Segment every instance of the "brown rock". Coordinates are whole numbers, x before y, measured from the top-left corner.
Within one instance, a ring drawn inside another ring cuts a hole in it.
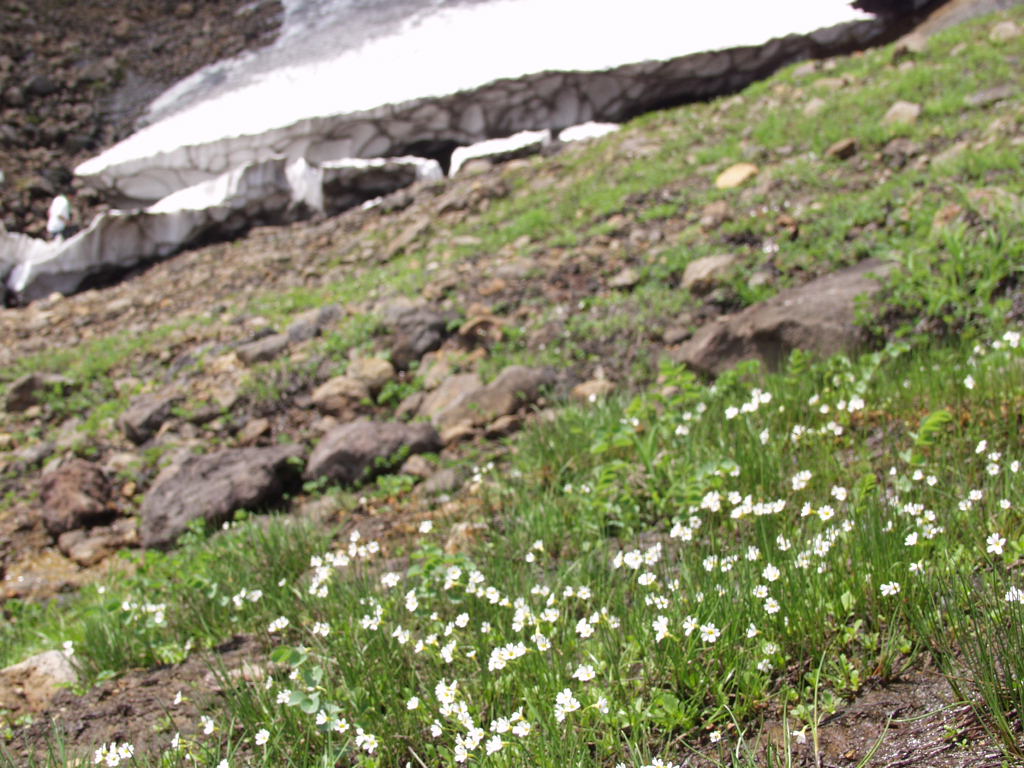
[[[32,656],[19,663],[0,670],[0,708],[19,714],[44,711],[62,688],[77,682],[78,678],[76,671],[65,654],[59,651],[51,650]]]
[[[842,89],[848,84],[846,79],[842,77],[822,77],[810,84],[815,88],[826,91],[837,91]]]
[[[934,214],[932,224],[932,231],[938,231],[946,228],[953,222],[957,220],[964,211],[963,207],[956,203],[949,203],[941,208]]]
[[[798,348],[815,352],[824,356],[853,349],[864,342],[863,332],[855,323],[855,300],[862,295],[870,295],[878,291],[880,284],[870,273],[883,277],[893,270],[895,264],[869,260],[857,265],[814,280],[800,287],[789,289],[765,301],[751,306],[740,312],[704,326],[675,355],[677,360],[704,374],[717,375],[743,360],[759,358],[770,368],[778,368],[793,349]]]
[[[825,152],[825,157],[843,160],[854,156],[858,150],[858,143],[856,139],[849,137],[834,142]]]
[[[258,418],[249,421],[238,433],[236,437],[239,443],[243,445],[251,444],[270,431],[271,427],[270,421],[265,418]]]
[[[164,548],[171,546],[194,519],[203,519],[212,524],[218,524],[229,519],[233,512],[241,508],[254,509],[276,501],[299,472],[294,462],[302,455],[302,447],[295,445],[229,449],[202,456],[191,456],[161,473],[147,494],[140,510],[141,526],[140,535],[142,546]]]
[[[898,168],[904,167],[909,159],[920,154],[922,150],[921,145],[905,137],[896,137],[888,142],[882,150],[882,155],[890,166]]]
[[[915,123],[920,115],[921,111],[921,106],[915,103],[901,100],[894,103],[889,109],[883,117],[881,121],[884,126],[909,125]]]
[[[43,522],[51,535],[58,536],[67,531],[105,522],[113,516],[109,504],[112,493],[110,482],[103,471],[97,466],[81,459],[75,459],[56,470],[44,475],[41,488],[42,514]]]
[[[471,439],[477,435],[478,431],[470,422],[459,422],[443,429],[440,434],[440,438],[443,445],[448,446],[461,441]]]
[[[431,224],[431,219],[425,216],[412,223],[390,242],[386,249],[386,258],[389,260],[404,251],[418,238],[430,228]]]
[[[508,436],[520,430],[522,426],[523,421],[518,415],[510,414],[498,418],[485,427],[484,434],[487,439],[497,439]]]
[[[371,394],[377,394],[385,384],[396,376],[395,369],[391,362],[382,358],[371,357],[369,358],[358,358],[352,361],[346,370],[346,376],[364,384]]]
[[[495,277],[486,281],[479,286],[478,291],[481,296],[486,297],[492,296],[501,293],[507,289],[508,285],[507,281],[500,277]]]
[[[984,187],[967,190],[967,199],[971,206],[985,221],[992,221],[1000,211],[1008,212],[1015,216],[1019,219],[1024,213],[1024,207],[1021,203],[1021,198],[1005,189],[998,187]]]
[[[523,366],[510,366],[502,371],[496,379],[485,387],[464,394],[447,407],[434,415],[431,419],[442,432],[459,424],[482,426],[501,416],[511,414],[522,405],[535,401],[543,388],[554,383],[554,372],[547,368],[530,368]]]
[[[662,339],[666,345],[673,346],[692,337],[693,333],[692,329],[687,326],[675,325],[665,329],[662,335]]]
[[[634,287],[640,280],[640,273],[635,269],[631,267],[626,267],[608,280],[608,287],[615,289],[628,289]]]
[[[342,416],[351,414],[357,409],[363,400],[370,398],[371,394],[366,384],[347,375],[333,378],[316,388],[311,396],[312,404],[322,412]]]
[[[462,398],[484,387],[480,378],[476,373],[467,373],[451,376],[443,381],[439,387],[427,394],[418,410],[418,415],[433,421],[436,417]]]
[[[423,387],[427,390],[437,389],[452,373],[453,369],[451,359],[441,351],[429,353],[423,358],[419,372],[423,379]]]
[[[592,402],[604,397],[613,391],[615,387],[614,383],[605,379],[592,379],[576,385],[570,392],[570,397],[579,402]]]
[[[6,411],[11,412],[23,412],[32,406],[40,404],[40,398],[46,390],[58,390],[67,391],[74,385],[70,380],[60,375],[37,372],[25,375],[14,381],[9,387],[6,400]]]
[[[481,346],[487,348],[502,340],[504,333],[503,328],[505,320],[492,314],[474,315],[459,328],[458,335],[465,345],[472,346]]]
[[[748,181],[756,176],[759,172],[758,166],[747,162],[741,162],[731,166],[719,174],[715,181],[715,186],[720,189],[729,189],[741,186]]]
[[[697,295],[702,295],[708,292],[726,275],[730,272],[737,261],[737,256],[730,254],[719,254],[697,259],[686,265],[682,280],[682,287]]]
[[[1004,20],[994,25],[989,32],[989,40],[995,43],[1002,43],[1014,39],[1022,34],[1022,28],[1012,20]]]
[[[483,539],[488,529],[486,524],[477,522],[459,522],[452,526],[444,546],[445,552],[450,555],[468,552],[472,547]]]
[[[732,220],[732,212],[728,203],[722,199],[708,204],[704,208],[699,222],[702,228],[706,231],[712,231],[717,229],[725,222]]]
[[[422,456],[417,454],[411,456],[404,462],[399,470],[401,474],[405,474],[421,478],[428,478],[434,473],[435,469],[432,463]]]
[[[97,527],[87,531],[79,529],[66,532],[58,538],[58,547],[62,553],[83,567],[91,567],[112,555],[121,548],[137,545],[138,539],[135,519],[123,518],[115,521],[112,525]]]
[[[421,407],[426,397],[426,392],[422,391],[417,391],[405,397],[395,410],[394,417],[399,420],[404,421],[411,419],[418,411]]]
[[[827,106],[827,102],[822,98],[818,97],[814,97],[805,104],[802,111],[805,117],[815,117],[821,113]]]
[[[401,453],[412,454],[437,451],[443,446],[435,429],[429,424],[423,423],[377,422],[361,420],[339,426],[326,434],[317,445],[308,461],[305,477],[310,480],[322,477],[345,483],[355,483],[388,467]]]

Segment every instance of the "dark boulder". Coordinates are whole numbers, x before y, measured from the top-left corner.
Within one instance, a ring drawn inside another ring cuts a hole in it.
[[[222,450],[208,455],[190,457],[162,473],[146,496],[140,511],[141,522],[140,537],[143,546],[149,548],[165,548],[171,546],[194,519],[203,519],[212,525],[227,521],[235,510],[257,508],[277,501],[300,473],[294,462],[302,453],[301,446],[294,445]]]
[[[311,480],[323,477],[343,483],[354,483],[388,468],[408,455],[437,451],[442,447],[439,435],[432,425],[425,423],[377,422],[360,420],[336,427],[325,435],[310,456],[306,471],[306,478]]]
[[[767,300],[753,305],[735,314],[724,316],[700,328],[693,337],[682,345],[675,358],[702,374],[717,375],[744,360],[759,359],[772,369],[778,368],[793,349],[803,349],[825,356],[853,350],[865,342],[864,331],[854,322],[857,297],[875,294],[882,287],[879,279],[890,273],[896,264],[867,259],[857,265],[816,279],[802,286],[786,290]]]

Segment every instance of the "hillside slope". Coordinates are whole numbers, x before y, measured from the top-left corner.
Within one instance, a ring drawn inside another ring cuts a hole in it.
[[[1014,11],[942,33],[919,54],[890,48],[791,68],[732,97],[645,116],[608,138],[399,192],[372,208],[189,251],[109,287],[0,312],[0,541],[0,666],[70,642],[79,688],[28,701],[23,673],[0,672],[10,764],[59,765],[102,744],[131,742],[141,765],[381,765],[473,763],[558,765],[793,764],[985,765],[1019,757],[1020,588],[1015,567],[1024,550],[1019,504],[1021,254],[1022,12]],[[705,383],[682,365],[712,332],[741,325],[766,306],[778,315],[740,347],[761,357]],[[870,274],[871,299],[843,305],[829,292],[818,321],[798,311],[822,304],[820,278],[850,267]],[[840,318],[847,329],[838,348],[816,333]],[[830,358],[791,350],[794,327],[808,343]]]

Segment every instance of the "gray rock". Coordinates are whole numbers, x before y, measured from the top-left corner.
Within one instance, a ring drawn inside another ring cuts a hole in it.
[[[37,441],[21,448],[15,452],[14,457],[17,463],[23,467],[27,468],[39,464],[49,458],[56,450],[54,443],[50,441]]]
[[[454,468],[445,468],[435,471],[422,485],[422,493],[429,495],[437,495],[447,493],[451,493],[459,489],[463,483],[464,479],[463,474]]]
[[[304,312],[296,317],[286,331],[288,337],[292,344],[307,340],[319,335],[324,327],[337,321],[343,314],[342,308],[337,303]]]
[[[129,440],[137,445],[144,443],[154,435],[171,415],[173,407],[185,399],[181,394],[143,394],[133,399],[129,407],[118,420],[118,426]]]
[[[15,86],[12,86],[3,91],[3,99],[6,104],[12,107],[22,107],[25,103],[25,96],[23,90]]]
[[[56,536],[71,530],[107,522],[113,515],[110,503],[112,494],[111,485],[105,473],[98,466],[80,459],[75,459],[61,467],[44,475],[41,487],[42,516],[44,524],[50,534]]]
[[[289,343],[289,334],[276,333],[239,346],[236,350],[237,357],[245,364],[250,365],[260,362],[264,362],[274,359],[286,349]]]
[[[60,89],[60,84],[54,79],[46,74],[37,74],[29,79],[25,84],[25,91],[30,94],[34,95],[45,96],[54,93]]]
[[[412,362],[417,361],[427,352],[437,349],[441,344],[446,334],[447,322],[441,314],[426,308],[415,308],[400,315],[394,323],[395,339],[392,350],[392,360],[396,368],[403,370],[408,368]]]
[[[203,519],[214,525],[229,519],[232,513],[241,508],[251,509],[275,502],[299,472],[293,463],[302,453],[301,447],[296,445],[230,449],[203,456],[191,456],[161,473],[147,494],[140,510],[141,525],[140,538],[143,546],[149,548],[169,548],[194,519]]]
[[[898,137],[889,141],[882,150],[882,156],[886,160],[887,164],[893,167],[901,168],[906,164],[908,160],[920,154],[922,150],[922,145],[905,137]]]
[[[1016,89],[1011,84],[1003,84],[975,92],[965,97],[965,104],[970,107],[978,107],[987,106],[991,104],[1011,97],[1016,93]]]
[[[326,477],[332,480],[350,484],[364,479],[390,466],[395,459],[403,455],[438,451],[442,446],[437,431],[429,424],[423,423],[377,422],[362,420],[335,427],[325,435],[310,456],[305,475],[308,480]]]
[[[6,411],[11,412],[23,412],[32,406],[40,403],[40,398],[45,390],[54,390],[59,388],[67,392],[74,385],[70,380],[60,375],[36,372],[21,377],[12,383],[8,390],[6,401]]]
[[[812,351],[824,356],[854,349],[865,341],[862,330],[855,325],[855,301],[858,296],[875,294],[881,286],[871,273],[882,279],[895,268],[895,264],[869,260],[857,265],[817,279],[799,287],[786,290],[776,296],[704,326],[680,348],[675,358],[701,373],[716,375],[747,359],[760,359],[771,368],[778,368],[792,350],[797,348]]]
[[[417,391],[405,397],[395,410],[394,417],[399,420],[405,421],[413,417],[421,407],[426,397],[426,393],[422,391]]]

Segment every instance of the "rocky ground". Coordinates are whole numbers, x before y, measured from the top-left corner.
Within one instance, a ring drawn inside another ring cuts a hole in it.
[[[165,0],[103,0],[99,2],[70,3],[59,0],[6,1],[0,21],[0,181],[0,223],[9,230],[38,235],[45,234],[46,212],[53,195],[73,192],[79,222],[88,222],[103,206],[98,194],[71,177],[74,166],[131,133],[133,124],[154,97],[181,78],[210,63],[271,42],[279,22],[281,6],[277,0],[202,0],[198,2]]]
[[[876,234],[899,229],[914,201],[874,211],[849,223],[850,256],[831,266],[861,265],[830,279],[830,265],[777,257],[779,243],[804,243],[816,200],[786,175],[793,148],[745,149],[751,164],[701,165],[659,190],[630,198],[571,243],[536,237],[528,227],[503,245],[487,240],[488,214],[527,193],[564,189],[585,147],[567,146],[545,158],[518,160],[395,193],[374,208],[287,227],[257,228],[239,241],[193,249],[110,285],[0,311],[0,380],[8,384],[34,366],[51,370],[8,387],[0,444],[0,601],[57,598],[119,565],[114,553],[121,547],[167,547],[197,515],[219,524],[236,508],[269,504],[327,521],[374,528],[374,538],[400,537],[425,510],[460,521],[476,503],[468,468],[515,447],[507,439],[566,396],[582,401],[654,380],[659,359],[670,357],[712,374],[766,339],[829,351],[866,341],[854,324],[853,294],[874,289]],[[930,720],[926,728],[911,719],[953,701],[934,670],[922,667],[894,686],[866,692],[823,727],[823,749],[837,766],[854,744],[859,754],[893,711],[908,722],[896,726],[883,755],[888,764],[987,765],[994,757],[964,710],[949,709],[943,725],[966,741],[957,746]],[[216,57],[268,39],[276,8],[256,5],[244,26],[217,24],[249,4],[156,4],[86,50],[124,50],[122,93],[152,93],[161,69],[187,50],[170,80]],[[57,714],[73,727],[75,746],[122,738],[143,746],[160,718],[194,720],[192,708],[168,714],[158,704],[184,686],[204,697],[218,694],[206,662],[196,657],[182,665],[133,673],[79,697],[68,690],[35,709],[36,724],[19,731],[10,746],[23,755],[47,738],[46,714]],[[995,140],[1019,147],[1024,130],[1012,91],[979,96],[975,110],[996,110],[989,127],[966,129],[957,141],[892,139],[872,149],[837,142],[820,162],[849,189],[866,189],[895,174]],[[38,40],[56,55],[67,45],[55,92],[31,92],[33,58],[26,53],[0,60],[5,105],[13,89],[41,111],[7,108],[0,129],[42,114],[33,136],[59,132],[74,113],[78,47],[43,29]],[[38,230],[49,196],[61,187],[41,171],[70,167],[64,134],[29,150],[1,144],[0,165],[24,169],[2,189],[14,227]],[[310,483],[358,483],[401,450],[407,458],[395,468],[414,488],[374,494],[344,510],[323,502]],[[651,308],[640,291],[659,255],[686,238],[699,238],[714,253],[664,277],[685,300]],[[657,154],[665,137],[658,124],[607,142],[601,160],[614,167]],[[140,106],[111,98],[101,112],[65,125],[92,126],[88,141],[103,144],[116,138]],[[782,90],[750,102],[723,100],[708,117],[709,133],[734,110],[806,109],[807,94]],[[990,187],[947,209],[935,224],[982,224],[1004,178],[993,171]],[[734,189],[734,196],[656,216],[651,211],[679,199],[682,190]],[[215,650],[231,669],[256,652],[246,637]],[[43,3],[11,16],[43,27],[61,8]],[[210,36],[185,45],[179,31],[208,16]],[[159,56],[133,75],[127,66],[147,45]],[[806,66],[805,78],[825,83],[835,62]],[[1012,315],[1024,309],[1017,286],[1006,286]],[[474,535],[465,525],[450,543],[456,550]],[[842,80],[821,85],[811,95],[853,86]],[[158,19],[168,36],[159,46],[151,34]],[[297,474],[290,456],[307,457],[305,475]],[[119,109],[126,122],[103,123]],[[493,226],[520,228],[518,217]],[[229,476],[229,488],[206,481]],[[83,142],[78,160],[95,145]]]

